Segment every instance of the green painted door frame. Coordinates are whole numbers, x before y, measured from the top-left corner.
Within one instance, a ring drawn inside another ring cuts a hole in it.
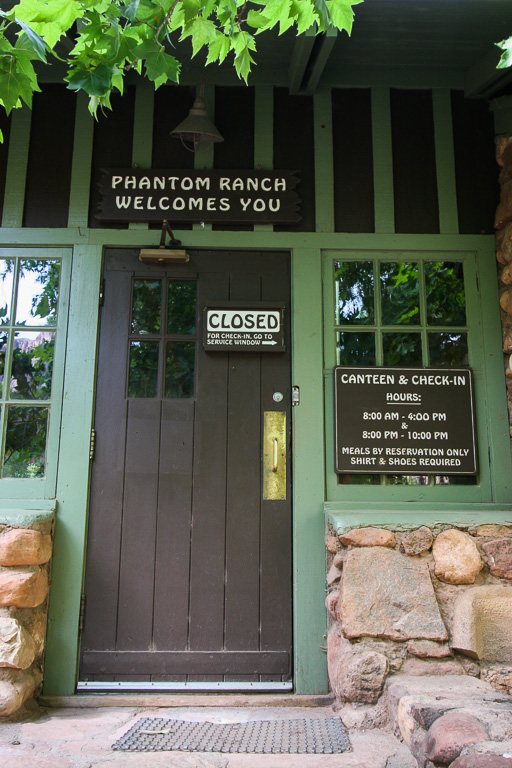
[[[45,666],[44,696],[72,695],[75,691],[78,657],[79,631],[79,611],[86,551],[89,473],[89,436],[93,421],[95,375],[98,327],[98,297],[102,255],[102,248],[97,246],[77,246],[74,251],[66,368],[64,384],[65,396],[62,418],[62,433],[57,493],[58,507]],[[292,251],[292,323],[293,345],[292,381],[301,387],[301,404],[293,410],[293,431],[294,520],[293,524],[295,689],[297,693],[321,693],[327,690],[326,662],[323,650],[325,629],[324,592],[325,567],[324,544],[323,388],[322,365],[322,308],[321,251],[314,248],[297,248]],[[221,247],[225,240],[224,232],[210,235],[211,247]],[[196,236],[188,231],[185,236],[192,248]]]

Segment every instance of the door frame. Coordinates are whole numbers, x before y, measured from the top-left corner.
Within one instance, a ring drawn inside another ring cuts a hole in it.
[[[290,252],[291,290],[292,385],[300,386],[302,404],[292,409],[292,512],[294,691],[300,694],[320,694],[328,691],[325,646],[326,619],[324,606],[325,582],[324,517],[324,457],[322,339],[322,289],[321,252],[319,248],[289,248],[290,233],[253,233],[243,250],[286,250]],[[78,671],[79,617],[85,559],[89,485],[89,443],[94,413],[94,398],[99,322],[98,301],[104,249],[108,247],[140,247],[141,243],[153,239],[155,234],[127,231],[112,242],[74,247],[65,388],[69,395],[64,407],[57,496],[58,508],[49,614],[43,695],[62,696],[75,694]],[[239,233],[207,233],[193,231],[184,233],[189,249],[220,250],[224,248],[239,250]],[[308,313],[296,312],[302,306],[308,306]]]

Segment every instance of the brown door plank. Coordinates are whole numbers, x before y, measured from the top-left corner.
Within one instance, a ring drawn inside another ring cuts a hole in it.
[[[84,672],[108,670],[110,674],[121,675],[137,675],[137,670],[144,669],[147,674],[185,674],[192,668],[198,675],[217,675],[250,673],[255,674],[286,674],[289,669],[290,658],[287,652],[135,652],[126,651],[102,652],[91,651],[84,654]]]
[[[194,448],[192,533],[191,554],[190,613],[189,646],[191,650],[219,650],[223,648],[223,625],[225,539],[226,449],[228,355],[224,353],[206,354],[198,354]],[[198,304],[201,309],[211,301],[228,298],[228,276],[224,271],[222,263],[215,262],[216,271],[207,271],[211,253],[193,257],[200,264],[198,290]],[[199,338],[203,329],[200,323]]]
[[[231,353],[229,357],[228,454],[227,471],[226,542],[225,644],[227,650],[259,650],[260,613],[260,503],[261,401],[260,392],[261,354]],[[261,278],[259,270],[252,273],[237,274],[235,270],[231,275],[230,286],[230,300],[261,301]],[[231,256],[236,267],[236,253]]]

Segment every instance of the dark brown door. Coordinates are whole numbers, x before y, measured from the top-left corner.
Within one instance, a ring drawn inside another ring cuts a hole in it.
[[[107,250],[105,262],[105,299],[102,307],[95,419],[96,451],[93,463],[85,588],[85,618],[82,636],[80,680],[99,688],[104,682],[195,683],[282,683],[291,679],[291,490],[289,466],[290,402],[289,255],[284,253],[192,252],[189,264],[163,267],[140,264],[137,250]],[[279,302],[286,306],[286,353],[204,352],[202,344],[202,308],[221,301]],[[265,500],[262,488],[263,412],[286,411],[288,458],[286,500]],[[275,393],[284,397],[276,403]]]

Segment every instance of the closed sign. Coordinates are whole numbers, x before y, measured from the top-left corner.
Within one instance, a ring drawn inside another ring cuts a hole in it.
[[[284,351],[284,330],[283,325],[284,307],[265,304],[256,304],[246,305],[242,303],[205,307],[204,312],[203,344],[206,351],[250,351],[255,352]]]

